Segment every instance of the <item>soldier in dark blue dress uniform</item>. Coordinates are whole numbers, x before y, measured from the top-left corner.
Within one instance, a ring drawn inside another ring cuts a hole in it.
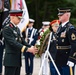
[[[26,35],[24,36],[26,36],[25,39],[29,44],[34,46],[36,42],[36,41],[38,38],[38,33],[37,28],[36,30],[33,26],[34,24],[34,20],[33,19],[29,19],[29,22],[28,27],[25,32]],[[25,60],[25,69],[26,75],[32,75],[33,71],[33,66],[34,54],[29,52],[24,52]]]
[[[69,21],[71,14],[71,9],[69,8],[58,8],[59,13],[58,14],[59,19],[61,23],[61,24],[57,31],[56,42],[56,47],[57,51],[56,55],[55,62],[61,74],[62,75],[70,75],[70,72],[72,72],[73,74],[74,70],[73,67],[74,69],[74,62],[76,65],[76,29],[75,28]],[[72,71],[70,71],[70,67],[72,68]]]
[[[4,61],[5,71],[4,75],[20,75],[21,63],[21,52],[25,52],[24,51],[33,53],[34,55],[37,51],[37,48],[28,44],[29,43],[26,43],[22,36],[20,31],[18,27],[17,26],[20,21],[22,17],[22,11],[20,10],[12,10],[8,13],[10,13],[10,18],[11,20],[9,24],[4,27],[3,31],[3,35],[5,43],[5,52]]]
[[[50,44],[49,51],[54,61],[55,61],[56,55],[56,51],[57,51],[55,46],[56,44],[56,39],[55,35],[59,26],[60,22],[59,20],[54,20],[50,22],[50,27],[51,33],[50,31],[51,38],[50,36],[51,41],[50,39]],[[50,62],[50,71],[51,75],[57,75],[57,73],[55,67],[53,65],[52,61],[50,60],[49,64]]]

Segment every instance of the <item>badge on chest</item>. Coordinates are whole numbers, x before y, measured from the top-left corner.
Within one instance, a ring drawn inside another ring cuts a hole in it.
[[[65,38],[66,36],[66,31],[65,31],[63,32],[62,32],[60,36],[61,38]]]
[[[17,33],[14,29],[13,32],[16,36],[17,34]]]

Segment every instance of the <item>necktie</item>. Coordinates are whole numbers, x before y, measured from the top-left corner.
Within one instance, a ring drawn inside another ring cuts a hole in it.
[[[62,29],[62,25],[60,25],[57,31],[57,33]]]

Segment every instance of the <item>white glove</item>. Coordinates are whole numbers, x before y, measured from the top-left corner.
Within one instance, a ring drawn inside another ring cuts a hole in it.
[[[74,63],[70,61],[68,61],[67,64],[69,67],[73,67],[74,65]]]

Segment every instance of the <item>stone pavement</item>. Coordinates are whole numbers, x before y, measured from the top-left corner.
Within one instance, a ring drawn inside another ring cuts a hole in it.
[[[40,64],[40,58],[36,58],[35,56],[34,62],[34,66],[33,75],[38,75],[39,74]],[[25,62],[23,57],[22,61],[21,74],[21,75],[25,75]],[[4,75],[4,65],[3,67],[3,71],[2,75]]]
[[[35,59],[34,59],[34,70],[33,70],[33,75],[39,75],[39,70],[40,70],[40,58],[37,58],[35,57]],[[24,58],[22,59],[21,75],[25,75],[25,64],[24,63],[25,61],[24,61]],[[4,67],[3,67],[3,72],[2,75],[4,75]],[[76,75],[76,68],[75,68],[75,74],[74,75]],[[75,67],[76,67],[76,66]],[[50,75],[50,74],[49,74]]]
[[[34,66],[33,75],[38,75],[40,67],[40,58],[36,58],[35,56],[34,62]],[[21,75],[25,75],[25,66],[24,62],[25,62],[23,58],[22,62]]]

